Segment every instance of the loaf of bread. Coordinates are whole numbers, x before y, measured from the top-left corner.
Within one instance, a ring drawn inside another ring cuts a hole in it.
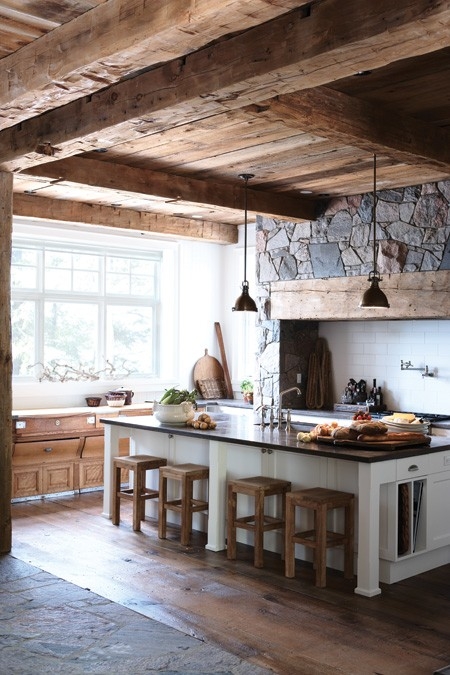
[[[358,435],[376,436],[380,436],[385,434],[388,432],[388,428],[386,424],[380,421],[372,421],[374,420],[360,423],[351,423],[350,428],[355,430]]]
[[[332,431],[331,436],[336,439],[341,440],[357,440],[358,433],[354,428],[348,427],[338,426]]]

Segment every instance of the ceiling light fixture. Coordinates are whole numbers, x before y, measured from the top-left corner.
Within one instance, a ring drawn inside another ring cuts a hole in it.
[[[249,180],[254,177],[254,174],[242,174],[238,176],[245,181],[244,198],[244,210],[245,214],[244,227],[244,280],[242,283],[242,293],[237,299],[233,308],[232,311],[257,311],[256,302],[249,296],[249,284],[246,278],[247,258],[247,230],[248,208],[248,203],[247,188]]]
[[[377,258],[376,229],[376,156],[374,153],[373,170],[373,269],[370,273],[368,279],[370,286],[365,292],[358,307],[367,308],[389,308],[390,306],[386,296],[383,291],[379,288],[379,282],[382,280],[377,270]]]

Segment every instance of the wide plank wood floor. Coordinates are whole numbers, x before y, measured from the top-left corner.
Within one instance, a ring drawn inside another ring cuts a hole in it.
[[[450,664],[450,564],[394,585],[382,585],[382,595],[367,599],[354,594],[355,582],[344,580],[341,573],[328,570],[326,590],[314,588],[312,567],[306,563],[298,563],[296,579],[285,579],[281,559],[270,552],[265,555],[265,569],[255,569],[252,564],[253,548],[238,545],[238,561],[228,561],[225,552],[212,552],[204,550],[205,536],[195,532],[192,546],[181,547],[177,528],[168,528],[168,540],[158,540],[156,522],[144,521],[141,533],[134,533],[131,526],[131,504],[121,503],[121,525],[117,528],[101,515],[103,493],[98,491],[13,503],[13,555],[42,569],[189,634],[216,644],[253,663],[285,675],[430,675],[436,670]]]

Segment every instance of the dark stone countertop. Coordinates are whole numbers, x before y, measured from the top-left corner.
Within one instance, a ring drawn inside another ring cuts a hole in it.
[[[259,424],[255,424],[251,416],[243,416],[210,413],[212,418],[216,420],[218,426],[213,430],[197,430],[185,425],[173,425],[158,422],[153,416],[145,416],[122,418],[106,418],[101,420],[106,425],[116,425],[182,436],[262,448],[287,451],[304,455],[312,455],[360,462],[369,463],[422,455],[450,449],[450,438],[440,437],[432,437],[430,446],[422,446],[404,447],[393,449],[369,450],[343,445],[333,445],[326,443],[304,443],[297,440],[298,431],[309,431],[312,426],[307,424],[293,423],[291,431],[266,428],[262,430]]]

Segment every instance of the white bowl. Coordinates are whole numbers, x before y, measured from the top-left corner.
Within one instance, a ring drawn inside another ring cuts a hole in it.
[[[125,403],[125,397],[121,397],[123,398],[111,398],[107,399],[107,405],[111,407],[123,407]]]
[[[385,417],[381,419],[387,426],[389,431],[394,432],[409,432],[420,433],[427,434],[429,426],[429,421],[427,421],[420,423],[397,422],[393,421],[392,417]]]
[[[153,415],[159,422],[171,424],[184,424],[188,421],[194,418],[195,414],[193,403],[186,401],[180,404],[172,405],[161,404],[155,401],[153,402]]]

